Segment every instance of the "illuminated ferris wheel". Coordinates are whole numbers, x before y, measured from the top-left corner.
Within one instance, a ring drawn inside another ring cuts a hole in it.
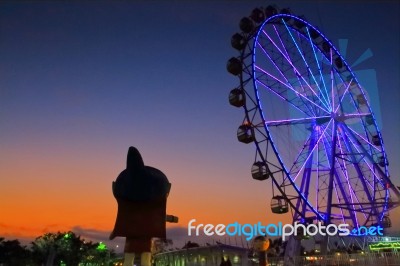
[[[319,222],[326,224],[347,223],[352,228],[363,226],[379,225],[385,228],[392,225],[387,212],[399,204],[400,193],[390,180],[387,155],[385,151],[382,136],[364,90],[349,66],[332,43],[319,29],[308,22],[302,17],[292,15],[289,9],[278,10],[274,5],[266,8],[257,8],[252,11],[251,15],[240,20],[240,32],[232,35],[231,44],[240,54],[229,59],[227,65],[228,72],[239,78],[239,85],[229,93],[229,103],[236,107],[243,108],[245,116],[237,132],[237,139],[243,143],[254,143],[256,152],[254,163],[251,169],[252,177],[257,180],[271,180],[272,184],[271,211],[280,214],[292,211],[294,222],[298,221],[305,224]]]

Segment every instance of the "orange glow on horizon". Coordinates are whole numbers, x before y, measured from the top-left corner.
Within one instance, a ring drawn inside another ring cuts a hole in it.
[[[67,231],[76,229],[101,231],[108,234],[113,228],[117,211],[117,204],[112,194],[111,184],[123,167],[123,154],[114,160],[120,163],[105,160],[94,163],[90,160],[84,160],[79,163],[69,164],[59,158],[43,155],[25,162],[22,168],[15,160],[4,158],[4,165],[0,169],[0,175],[8,179],[3,180],[0,189],[0,208],[1,212],[0,229],[0,236],[10,238],[34,238],[48,232]],[[233,222],[246,223],[291,223],[290,214],[278,215],[271,213],[270,207],[269,180],[260,182],[252,179],[249,172],[242,175],[246,178],[240,182],[236,181],[237,177],[232,177],[232,181],[229,185],[213,176],[231,176],[232,173],[222,171],[217,168],[193,171],[193,166],[188,163],[187,168],[179,168],[169,161],[159,161],[155,158],[150,165],[158,165],[168,177],[172,185],[171,192],[168,198],[167,213],[179,217],[179,224],[167,224],[167,227],[187,227],[188,222],[192,219],[196,219],[196,223],[228,224]],[[399,210],[394,210],[393,218],[399,215]],[[186,173],[193,173],[189,178],[184,178]],[[397,219],[393,219],[393,224],[398,223]],[[214,173],[211,177],[207,171]]]
[[[112,194],[111,183],[116,177],[119,171],[112,170],[113,166],[99,170],[88,162],[84,162],[73,167],[60,164],[63,160],[45,157],[26,161],[24,167],[20,167],[10,160],[6,166],[1,168],[0,174],[7,177],[0,188],[0,207],[1,211],[0,236],[6,236],[10,238],[29,237],[33,238],[47,232],[68,231],[78,226],[84,229],[93,229],[110,233],[114,225],[117,208],[117,204]],[[172,184],[171,192],[168,198],[167,214],[179,216],[179,224],[167,224],[167,227],[181,226],[186,227],[189,220],[196,219],[198,223],[228,223],[233,222],[250,223],[259,221],[272,222],[282,221],[282,217],[272,216],[267,220],[268,202],[263,187],[249,179],[249,188],[255,193],[244,193],[240,184],[231,184],[227,190],[223,190],[223,184],[208,185],[198,176],[183,182],[175,182],[175,180],[185,180],[179,178],[175,172],[169,174],[166,169],[166,173]],[[182,173],[189,171],[181,169]],[[258,210],[265,210],[265,213]],[[122,167],[117,165],[117,169]]]

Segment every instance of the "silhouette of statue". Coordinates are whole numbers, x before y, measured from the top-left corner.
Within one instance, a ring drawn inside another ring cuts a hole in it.
[[[128,151],[126,169],[122,171],[112,185],[112,190],[118,204],[118,211],[114,228],[110,236],[110,240],[118,236],[126,237],[124,266],[132,266],[135,254],[141,254],[141,266],[151,266],[151,239],[156,237],[166,239],[166,203],[171,185],[165,175],[159,170],[149,166],[145,166],[141,155],[136,148],[130,147]]]
[[[232,264],[229,257],[228,257],[225,263],[226,266],[232,266]]]
[[[221,258],[221,262],[219,266],[226,266],[226,262],[224,257],[222,256]]]

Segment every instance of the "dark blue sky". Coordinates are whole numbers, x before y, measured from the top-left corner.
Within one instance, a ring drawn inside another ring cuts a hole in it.
[[[40,176],[40,182],[53,184],[51,180],[58,178],[57,185],[87,190],[96,190],[114,204],[109,186],[123,166],[125,153],[129,145],[137,145],[151,162],[165,171],[173,183],[171,202],[178,205],[172,208],[182,212],[191,210],[179,205],[183,198],[190,198],[191,194],[207,191],[210,202],[222,201],[215,206],[215,216],[229,199],[242,197],[243,210],[248,203],[263,217],[270,199],[269,183],[261,187],[250,179],[249,170],[253,160],[253,148],[236,142],[236,130],[244,114],[228,105],[228,92],[239,82],[225,70],[226,60],[238,54],[230,45],[230,38],[238,29],[239,20],[250,13],[254,7],[268,5],[270,1],[138,1],[97,2],[59,1],[53,2],[1,1],[0,8],[0,191],[16,187],[7,182],[8,177],[19,182],[31,182]],[[383,136],[390,164],[389,169],[396,184],[400,184],[400,148],[399,31],[399,2],[391,1],[278,1],[280,7],[290,7],[295,14],[304,15],[312,24],[317,25],[334,44],[338,44],[338,39],[348,39],[347,60],[351,66],[368,48],[374,53],[372,57],[354,67],[355,71],[372,69],[376,71]],[[58,166],[71,177],[68,184],[52,170],[36,169],[41,164]],[[221,216],[236,217],[239,206],[234,204]],[[31,161],[29,178],[18,169],[26,168],[26,161]],[[20,188],[15,195],[34,197]],[[106,230],[112,221],[104,221],[98,228]],[[201,202],[193,201],[191,205],[206,210]],[[89,172],[80,174],[81,167]],[[97,172],[90,172],[89,168],[97,168]],[[0,202],[8,201],[0,197]]]

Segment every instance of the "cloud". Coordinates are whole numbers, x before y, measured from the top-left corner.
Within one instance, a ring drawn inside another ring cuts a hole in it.
[[[185,227],[179,226],[175,226],[173,227],[167,228],[167,238],[173,238],[173,239],[177,238],[188,237],[187,234],[187,228]]]
[[[98,230],[99,229],[89,228],[84,228],[80,226],[75,226],[71,228],[71,231],[85,239],[89,239],[93,241],[100,242],[108,241],[109,239],[110,231]]]
[[[40,228],[34,227],[16,226],[2,223],[0,223],[0,237],[4,237],[5,239],[12,240],[17,239],[24,245],[28,245],[38,237],[44,233],[54,231],[53,229],[58,228],[59,228],[59,225],[55,224],[46,225],[43,229],[43,227]]]
[[[17,226],[1,223],[0,224],[0,235],[9,238],[31,238],[33,239],[39,236],[44,233],[55,231],[59,231],[61,226],[57,224],[53,224],[45,225],[45,227],[33,227]]]

